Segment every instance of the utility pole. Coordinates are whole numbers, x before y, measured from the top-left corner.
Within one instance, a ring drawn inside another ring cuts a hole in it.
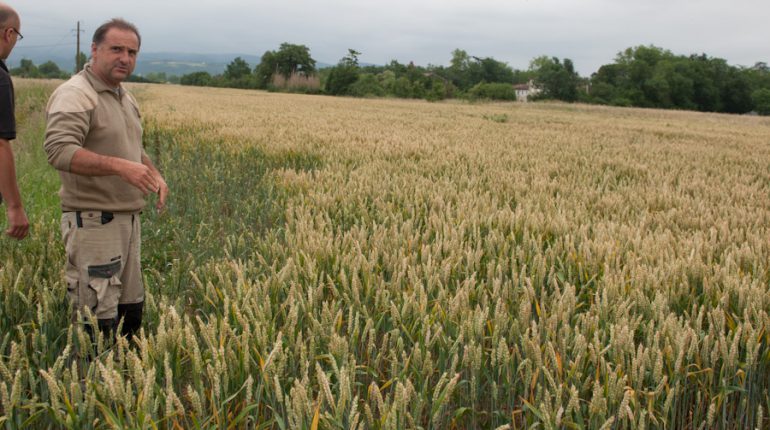
[[[77,36],[76,53],[75,62],[75,68],[74,73],[77,74],[81,70],[83,65],[80,64],[81,51],[80,50],[80,35],[81,31],[80,26],[80,21],[78,21],[77,24],[77,28],[76,32]]]

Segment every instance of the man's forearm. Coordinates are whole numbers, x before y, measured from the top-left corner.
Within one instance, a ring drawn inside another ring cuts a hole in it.
[[[70,164],[69,169],[71,173],[87,176],[105,176],[114,175],[119,176],[128,183],[137,187],[146,195],[152,192],[156,192],[159,188],[158,180],[156,179],[157,171],[153,172],[150,167],[144,164],[131,161],[120,158],[101,155],[85,149],[81,149],[73,154]]]
[[[72,157],[70,165],[70,172],[85,176],[100,176],[121,175],[122,167],[128,161],[118,158],[101,155],[85,149],[79,149]]]
[[[10,142],[4,139],[0,139],[0,192],[6,205],[10,208],[18,208],[22,207],[22,202],[16,181],[16,177],[14,160]]]

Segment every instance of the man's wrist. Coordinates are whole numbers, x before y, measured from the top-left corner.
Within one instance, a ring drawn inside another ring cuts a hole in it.
[[[113,175],[122,176],[125,169],[125,164],[127,160],[115,157],[104,156],[109,170]]]

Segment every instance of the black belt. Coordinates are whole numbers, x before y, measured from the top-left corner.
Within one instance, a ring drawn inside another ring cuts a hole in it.
[[[101,223],[102,225],[106,224],[110,222],[114,219],[114,213],[106,211],[101,211]],[[74,211],[75,214],[76,218],[76,223],[78,228],[83,228],[82,211]],[[72,212],[72,211],[65,211],[65,213]],[[99,212],[97,211],[88,211],[91,212]]]

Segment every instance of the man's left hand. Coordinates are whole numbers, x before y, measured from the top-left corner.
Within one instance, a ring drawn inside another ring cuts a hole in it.
[[[159,197],[156,206],[157,211],[160,212],[164,211],[166,204],[166,199],[169,193],[169,189],[164,179],[159,175],[155,178],[159,184],[157,191]]]

